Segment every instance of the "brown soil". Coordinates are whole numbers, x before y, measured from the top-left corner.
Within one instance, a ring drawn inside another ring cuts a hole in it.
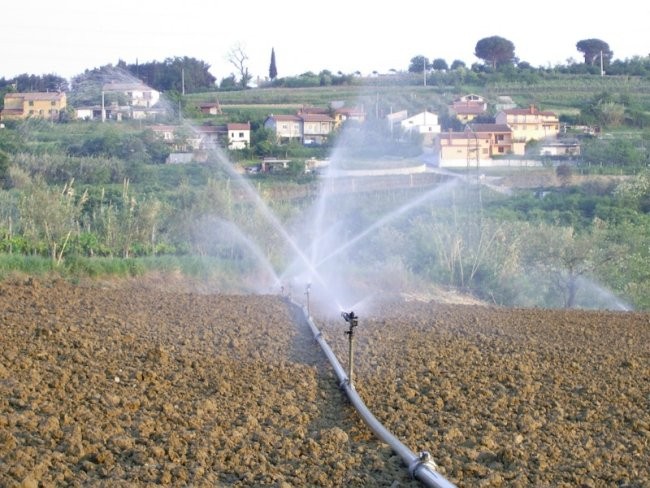
[[[28,281],[0,284],[0,486],[139,486],[150,485],[235,486],[419,486],[387,446],[375,440],[338,388],[335,376],[297,312],[279,296],[231,296],[159,291],[152,288],[82,286]],[[509,310],[470,305],[405,302],[392,304],[360,318],[355,359],[356,389],[379,420],[414,451],[429,450],[446,478],[460,486],[548,486],[561,487],[650,486],[650,314],[573,311]],[[347,351],[344,320],[322,321],[315,320],[346,368]]]

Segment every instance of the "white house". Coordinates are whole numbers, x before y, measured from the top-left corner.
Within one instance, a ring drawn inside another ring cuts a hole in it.
[[[251,131],[250,122],[245,123],[228,123],[226,127],[227,128],[228,148],[234,150],[244,149],[250,146],[250,135]]]
[[[426,111],[420,113],[405,119],[400,122],[400,126],[405,133],[411,133],[414,131],[423,135],[425,143],[432,143],[437,134],[441,133],[441,127],[438,122],[438,118],[437,114]]]
[[[142,83],[122,83],[112,82],[112,83],[103,84],[102,91],[104,95],[112,93],[122,93],[126,98],[127,104],[133,107],[137,107],[150,108],[157,104],[160,98],[160,92]]]
[[[405,110],[401,110],[399,111],[390,113],[385,116],[388,126],[392,134],[396,127],[400,125],[402,121],[406,120],[408,117],[408,112]]]

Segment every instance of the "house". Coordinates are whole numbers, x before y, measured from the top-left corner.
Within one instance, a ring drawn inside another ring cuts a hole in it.
[[[572,138],[567,138],[568,139],[545,140],[540,146],[540,155],[560,159],[570,159],[581,155],[581,144],[579,140]]]
[[[441,128],[438,122],[438,115],[431,112],[424,111],[420,113],[405,119],[400,122],[400,126],[405,133],[411,133],[416,132],[424,136],[424,143],[432,143],[436,135],[441,132]]]
[[[489,144],[483,139],[478,138],[476,135],[468,131],[456,132],[449,131],[439,134],[434,141],[434,151],[437,155],[438,163],[439,167],[458,166],[474,164],[477,161],[490,159],[489,150]]]
[[[302,142],[306,145],[313,144],[320,145],[327,141],[328,138],[334,128],[334,119],[328,115],[324,114],[307,114],[303,113],[298,115],[302,122]]]
[[[96,118],[101,117],[101,106],[81,106],[75,108],[75,119],[80,120],[93,120]]]
[[[359,123],[365,122],[366,117],[365,110],[361,107],[341,107],[334,110],[333,114],[334,118],[334,126],[337,130],[345,121],[355,121]]]
[[[181,125],[169,125],[158,124],[148,127],[155,135],[169,146],[172,152],[177,153],[189,152],[195,149],[198,149],[198,137],[192,137],[191,132]]]
[[[510,154],[524,154],[525,143],[514,142],[511,128],[504,124],[468,124],[462,132],[448,132],[439,134],[435,141],[435,152],[438,157],[438,162],[441,167],[447,166],[476,165],[483,161],[488,161],[497,156],[504,156]]]
[[[157,104],[160,98],[160,92],[142,83],[122,83],[113,82],[102,85],[102,104],[104,105],[107,97],[118,99],[118,105],[128,105],[132,107],[137,107],[150,108]],[[123,99],[116,95],[123,95]]]
[[[155,135],[166,143],[176,152],[201,151],[213,150],[219,147],[228,147],[228,149],[243,149],[250,146],[250,123],[231,123],[224,125],[205,125],[190,127],[179,125],[153,125],[149,128]]]
[[[408,112],[405,110],[400,110],[402,111],[392,112],[385,116],[386,121],[391,134],[395,133],[395,128],[400,126],[402,121],[408,118]]]
[[[208,102],[199,104],[199,108],[201,113],[211,115],[218,115],[222,114],[221,106],[218,101],[216,102]]]
[[[489,149],[489,157],[510,155],[509,154],[521,156],[525,154],[525,143],[515,140],[511,129],[507,124],[467,124],[465,131],[476,135],[479,139],[483,140]]]
[[[60,115],[65,111],[67,104],[66,94],[63,92],[33,92],[31,93],[7,93],[4,97],[4,107],[0,113],[0,120],[35,118],[43,118],[51,120],[59,120]]]
[[[507,124],[513,131],[513,140],[527,142],[531,140],[540,140],[552,136],[557,136],[560,131],[560,125],[558,117],[554,112],[538,110],[533,104],[527,108],[516,108],[503,110],[497,113],[495,120],[496,124]]]
[[[136,120],[141,120],[165,115],[166,111],[163,107],[157,105],[160,99],[160,92],[138,82],[132,83],[122,83],[112,82],[103,85],[101,94],[102,120],[110,119],[121,120],[124,118],[130,118]],[[107,113],[110,112],[112,116]]]
[[[277,142],[282,143],[290,142],[294,140],[302,141],[302,119],[297,115],[274,115],[272,114],[265,119],[264,127],[273,133]]]
[[[516,108],[517,106],[510,96],[505,95],[501,95],[496,97],[496,101],[494,105],[496,112]]]
[[[458,98],[453,101],[450,107],[450,114],[455,115],[458,120],[465,123],[470,122],[478,116],[484,114],[487,110],[487,102],[483,97],[473,94],[469,94]]]
[[[245,149],[249,147],[251,141],[250,136],[251,132],[250,121],[245,123],[229,123],[226,125],[228,142],[228,149],[235,150]]]

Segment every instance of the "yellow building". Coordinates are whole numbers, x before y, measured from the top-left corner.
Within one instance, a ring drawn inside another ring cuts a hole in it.
[[[497,156],[518,155],[525,155],[525,144],[513,140],[513,133],[509,126],[504,124],[467,124],[463,132],[448,132],[440,134],[436,139],[435,147],[440,167],[449,166],[460,166],[464,164],[472,165],[477,164],[481,161],[488,161]]]
[[[20,119],[24,119],[32,117],[44,118],[54,120],[58,120],[61,112],[64,111],[67,105],[66,96],[64,92],[34,92],[32,93],[6,93],[4,99],[4,108],[0,114],[1,120]]]
[[[555,113],[548,111],[541,111],[532,105],[526,109],[518,108],[503,110],[496,115],[496,124],[507,124],[512,130],[513,136],[513,140],[526,142],[532,140],[539,140],[559,134],[560,129],[560,125],[558,117]]]

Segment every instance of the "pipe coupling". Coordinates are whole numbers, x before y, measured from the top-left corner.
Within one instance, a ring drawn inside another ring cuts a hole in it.
[[[438,467],[433,458],[428,451],[421,451],[418,455],[418,457],[411,462],[408,468],[410,476],[415,479],[417,473],[419,469],[425,466],[433,471],[437,471]]]

